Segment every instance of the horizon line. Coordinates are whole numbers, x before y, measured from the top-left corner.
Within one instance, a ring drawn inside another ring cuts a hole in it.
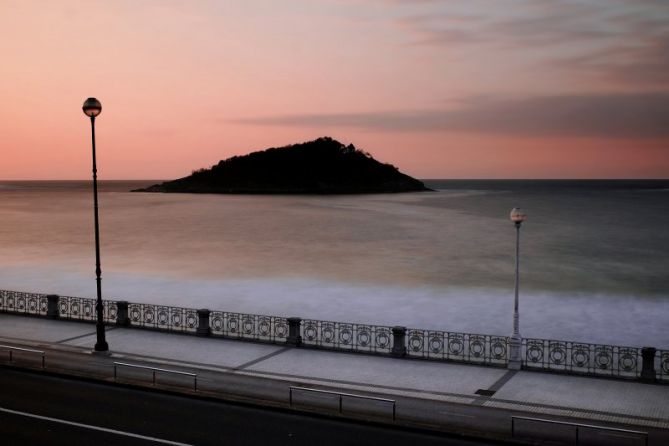
[[[669,181],[669,177],[661,178],[619,177],[600,177],[582,178],[584,177],[572,178],[567,177],[559,178],[555,177],[549,178],[491,178],[478,177],[463,178],[452,177],[450,178],[416,178],[421,181]],[[36,178],[31,179],[0,179],[1,182],[41,181],[45,182],[49,181],[76,182],[88,181],[92,182],[91,178],[74,179]],[[180,178],[166,179],[136,178],[124,178],[102,179],[97,178],[99,182],[110,181],[145,181],[149,182],[153,181],[157,182],[172,181]]]

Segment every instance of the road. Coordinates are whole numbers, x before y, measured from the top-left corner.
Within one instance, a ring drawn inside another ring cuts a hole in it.
[[[284,445],[385,445],[402,444],[475,446],[494,443],[468,441],[442,435],[396,429],[327,418],[306,416],[302,414],[172,395],[168,394],[22,372],[0,367],[0,436],[2,444],[13,445],[129,445],[254,445],[261,444]]]

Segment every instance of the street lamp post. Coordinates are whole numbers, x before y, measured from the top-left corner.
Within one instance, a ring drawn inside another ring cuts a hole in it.
[[[510,218],[514,223],[516,230],[516,256],[515,279],[515,295],[513,321],[513,332],[509,339],[509,369],[519,370],[522,364],[521,351],[522,338],[519,332],[519,266],[520,230],[522,222],[526,219],[526,215],[522,212],[520,208],[513,208],[510,213]]]
[[[93,183],[94,205],[94,225],[95,239],[96,271],[97,292],[96,311],[97,317],[96,330],[97,338],[94,350],[97,352],[107,352],[109,348],[105,338],[105,330],[103,316],[103,306],[101,294],[101,277],[100,254],[99,231],[98,205],[97,182],[96,152],[95,139],[95,118],[101,113],[101,103],[95,98],[88,98],[84,103],[82,109],[85,115],[89,116],[91,121],[92,141],[92,169]]]

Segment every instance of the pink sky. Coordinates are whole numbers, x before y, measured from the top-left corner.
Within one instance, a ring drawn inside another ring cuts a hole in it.
[[[58,1],[0,0],[0,179],[84,179],[90,177],[90,126],[80,107],[86,97],[95,96],[103,103],[103,111],[96,122],[100,179],[175,178],[228,157],[327,135],[370,152],[374,157],[418,178],[669,178],[669,4],[664,0],[607,0],[605,9],[601,1],[515,0],[248,0],[235,2],[155,0],[131,1]]]

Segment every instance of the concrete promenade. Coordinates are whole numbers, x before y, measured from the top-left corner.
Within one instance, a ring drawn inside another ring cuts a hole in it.
[[[123,362],[197,373],[198,394],[219,398],[244,401],[279,407],[288,407],[290,385],[385,398],[395,400],[397,415],[393,422],[388,403],[347,399],[343,407],[343,416],[501,439],[511,438],[511,416],[533,417],[649,432],[649,445],[669,445],[669,386],[620,380],[527,371],[511,371],[501,368],[345,353],[158,332],[132,328],[108,327],[107,338],[112,356],[90,354],[96,338],[94,324],[4,314],[0,314],[0,344],[46,351],[46,371],[109,381],[113,381],[113,361]],[[516,420],[516,438],[523,439],[538,435],[550,439],[571,442],[574,435],[572,427]],[[294,408],[329,413],[337,412],[338,398],[330,395],[296,391],[293,395]],[[582,428],[580,436],[599,444],[645,444],[633,435]],[[126,368],[118,368],[118,381],[152,387],[150,371]],[[192,377],[159,375],[158,383],[186,393],[192,393]],[[17,351],[14,355],[13,365],[39,368],[38,356]],[[8,364],[8,352],[0,350],[0,364]]]

